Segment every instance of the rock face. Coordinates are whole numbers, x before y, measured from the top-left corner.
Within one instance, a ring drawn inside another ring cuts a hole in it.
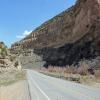
[[[39,27],[35,30],[29,35],[27,37],[20,41],[20,48],[25,48],[34,49],[34,52],[43,58],[43,61],[46,61],[45,65],[43,65],[47,67],[49,65],[63,66],[67,65],[76,64],[82,59],[90,59],[100,55],[100,0],[77,0],[76,4],[67,10],[56,16],[50,20],[46,22]],[[13,48],[16,46],[14,45],[11,47]]]

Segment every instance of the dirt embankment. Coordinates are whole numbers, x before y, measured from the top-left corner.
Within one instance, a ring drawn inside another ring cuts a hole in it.
[[[8,69],[3,69],[0,73],[0,100],[30,100],[29,89],[28,88],[28,84],[26,80],[26,72],[22,70],[9,69],[7,70]]]
[[[29,92],[28,87],[27,81],[23,80],[25,81],[20,81],[16,83],[5,87],[5,86],[0,87],[0,100],[30,100]]]

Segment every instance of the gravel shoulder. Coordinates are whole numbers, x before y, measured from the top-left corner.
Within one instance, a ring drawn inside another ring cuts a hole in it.
[[[7,86],[1,86],[0,89],[0,100],[30,100],[29,89],[28,88],[28,84],[26,80],[22,80],[24,81],[20,81],[11,85]]]

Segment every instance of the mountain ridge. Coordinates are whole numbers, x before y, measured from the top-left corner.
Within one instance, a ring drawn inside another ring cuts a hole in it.
[[[100,0],[95,0],[91,2],[91,0],[77,0],[76,4],[67,10],[58,15],[50,20],[43,24],[35,30],[29,35],[25,38],[20,41],[21,42],[16,43],[17,45],[17,46],[14,44],[11,49],[15,52],[17,49],[17,51],[21,49],[23,50],[28,49],[34,49],[34,53],[35,53],[42,57],[43,61],[45,61],[46,62],[44,66],[54,65],[57,66],[62,66],[74,64],[78,63],[81,59],[90,59],[100,56],[100,14]]]

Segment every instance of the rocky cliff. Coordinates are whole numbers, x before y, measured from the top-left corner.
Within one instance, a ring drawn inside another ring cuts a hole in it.
[[[95,56],[100,56],[100,0],[77,0],[76,4],[70,8],[46,22],[39,27],[31,33],[27,37],[20,41],[20,47],[18,44],[18,47],[25,49],[25,48],[30,49],[34,49],[34,53],[42,57],[43,61],[45,61],[46,62],[44,66],[52,65],[59,66],[63,66],[67,65],[76,64],[82,59],[89,59],[97,57]],[[11,47],[14,48],[15,44]]]

